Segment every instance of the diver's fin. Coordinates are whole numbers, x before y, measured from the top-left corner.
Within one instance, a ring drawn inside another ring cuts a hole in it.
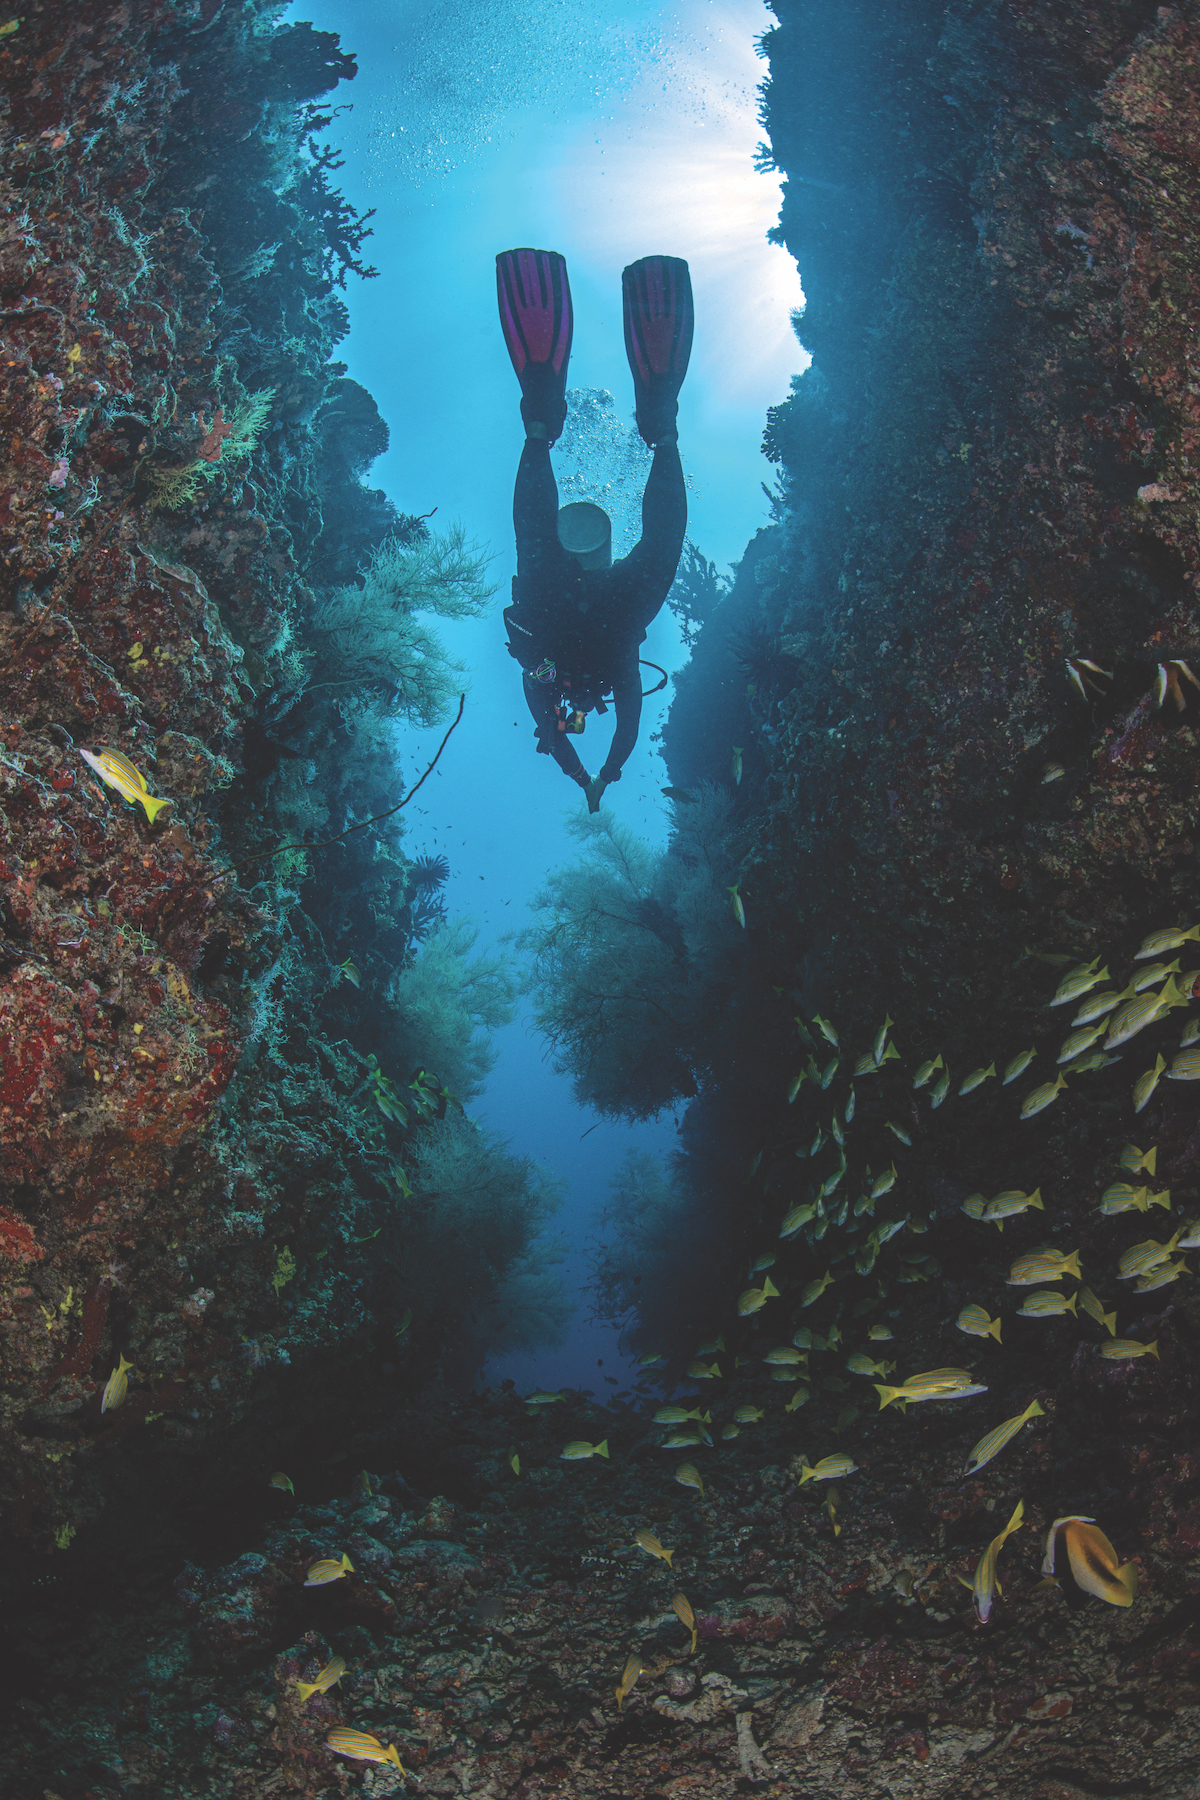
[[[694,310],[688,263],[680,258],[651,255],[625,268],[622,279],[625,342],[635,390],[635,408],[639,432],[649,446],[675,437],[678,393],[686,373],[693,340]]]
[[[557,252],[521,247],[496,256],[499,313],[506,344],[522,390],[521,412],[527,426],[541,424],[551,444],[560,436],[566,417],[566,383],[573,328],[573,313],[565,259]]]

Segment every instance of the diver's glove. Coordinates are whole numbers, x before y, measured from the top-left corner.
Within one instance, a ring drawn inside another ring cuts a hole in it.
[[[601,777],[597,776],[588,782],[584,790],[587,801],[589,813],[593,815],[599,812],[602,797],[608,783]]]

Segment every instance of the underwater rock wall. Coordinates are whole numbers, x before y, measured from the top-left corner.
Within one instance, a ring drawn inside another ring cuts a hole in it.
[[[4,1383],[0,1508],[9,1537],[53,1554],[111,1502],[110,1526],[145,1534],[133,1493],[159,1519],[168,1493],[203,1517],[206,1480],[238,1481],[237,1437],[257,1457],[294,1355],[361,1328],[372,1311],[362,1280],[330,1269],[313,1304],[298,1303],[296,1233],[310,1215],[347,1220],[385,1193],[371,1136],[344,1104],[366,1073],[360,1056],[307,1030],[315,995],[338,981],[297,913],[295,890],[261,864],[228,865],[282,835],[262,780],[272,765],[268,724],[308,679],[297,635],[314,601],[300,571],[330,580],[403,520],[357,481],[386,427],[329,354],[348,324],[339,292],[365,233],[332,188],[313,138],[330,120],[310,102],[355,69],[327,35],[272,29],[279,8],[206,4],[33,6],[2,36],[5,234],[0,259],[4,338],[3,609],[0,613],[0,1242]],[[129,804],[95,775],[79,750],[119,750],[169,806]],[[313,426],[327,391],[358,419],[358,451],[339,451],[334,425]],[[135,1366],[122,1407],[102,1413],[102,1389],[123,1355]],[[218,1477],[209,1433],[229,1445]],[[333,1393],[315,1411],[343,1410]]]
[[[944,1031],[949,996],[960,996],[948,1051],[956,1065],[993,1041],[998,1008],[1022,1007],[1010,972],[1025,944],[1083,954],[1189,912],[1195,892],[1194,794],[1200,690],[1155,702],[1158,665],[1196,657],[1196,246],[1184,225],[1196,208],[1196,9],[1119,3],[1066,10],[1014,4],[824,9],[782,3],[767,43],[772,71],[764,108],[775,159],[787,176],[780,233],[799,261],[808,302],[797,330],[816,362],[770,419],[766,444],[781,461],[791,511],[786,548],[760,607],[797,667],[768,719],[780,736],[762,808],[761,906],[802,895],[806,990],[867,1027],[882,993],[903,1005],[908,1034]]]

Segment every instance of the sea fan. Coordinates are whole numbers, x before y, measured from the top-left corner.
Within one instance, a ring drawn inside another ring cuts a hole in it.
[[[418,857],[408,865],[408,878],[410,886],[420,889],[440,886],[448,880],[450,872],[448,860],[442,855],[432,857],[428,856]]]
[[[447,915],[444,901],[429,894],[421,896],[413,908],[411,934],[412,939],[417,942],[424,942],[434,927],[445,922]]]

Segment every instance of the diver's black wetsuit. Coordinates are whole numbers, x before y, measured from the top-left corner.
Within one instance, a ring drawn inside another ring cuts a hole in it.
[[[560,729],[555,703],[561,691],[579,711],[586,711],[611,690],[616,717],[614,740],[599,777],[607,784],[616,780],[637,739],[642,705],[637,651],[672,585],[682,549],[687,521],[686,491],[676,442],[658,444],[642,500],[642,536],[629,555],[605,569],[587,570],[562,547],[557,534],[558,496],[547,440],[530,437],[522,453],[513,497],[518,573],[513,585],[514,602],[504,613],[511,653],[523,664],[525,696],[536,725],[539,753],[550,753],[564,772],[584,787],[588,779],[569,735]],[[554,664],[558,676],[554,685],[541,685],[531,674],[544,660]]]

